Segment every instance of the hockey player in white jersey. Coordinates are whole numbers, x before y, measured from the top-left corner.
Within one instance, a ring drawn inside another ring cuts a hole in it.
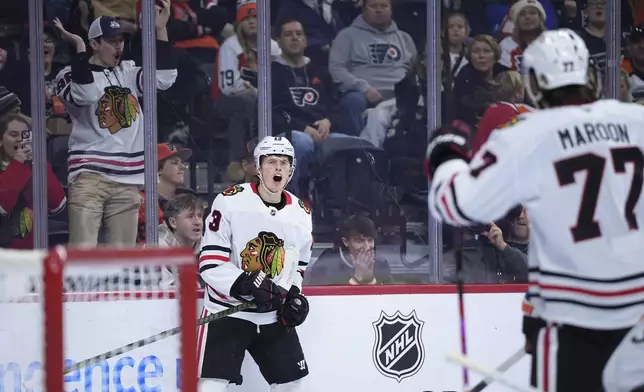
[[[609,358],[628,331],[644,313],[644,234],[644,204],[640,200],[643,182],[644,156],[644,110],[642,106],[609,100],[597,100],[600,84],[589,63],[589,53],[584,41],[569,29],[545,32],[526,49],[523,56],[526,90],[535,105],[543,110],[519,116],[513,125],[494,131],[474,157],[470,157],[471,127],[459,122],[435,131],[428,146],[426,168],[431,180],[429,206],[432,216],[455,227],[495,221],[518,203],[524,206],[530,219],[529,290],[536,311],[548,324],[541,329],[533,359],[536,363],[536,386],[543,391],[587,392],[602,391],[602,372]]]
[[[308,374],[308,369],[295,327],[303,323],[308,315],[308,301],[301,294],[303,273],[310,259],[312,243],[312,222],[310,209],[300,200],[285,189],[296,167],[293,145],[285,138],[269,136],[260,141],[253,153],[260,180],[260,184],[246,183],[228,188],[215,198],[205,228],[199,260],[200,274],[206,285],[204,303],[204,316],[250,301],[256,305],[256,309],[239,312],[203,326],[199,334],[199,392],[219,392],[227,390],[229,383],[242,384],[241,368],[246,350],[251,355],[273,391],[303,392],[302,378]]]

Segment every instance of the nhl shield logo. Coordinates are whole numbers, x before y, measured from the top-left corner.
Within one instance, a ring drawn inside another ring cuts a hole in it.
[[[414,310],[408,315],[404,316],[398,311],[392,316],[387,315],[383,310],[378,320],[373,325],[375,332],[375,341],[373,351],[373,357],[374,363],[379,372],[385,376],[394,379],[399,383],[404,379],[412,376],[419,371],[424,362],[425,354],[422,338],[423,321],[419,320]]]

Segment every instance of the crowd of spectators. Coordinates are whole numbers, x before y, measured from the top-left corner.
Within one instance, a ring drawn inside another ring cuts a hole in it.
[[[587,44],[599,71],[606,65],[606,0],[443,0],[435,3],[442,8],[441,44],[427,53],[425,0],[271,0],[271,32],[272,134],[289,137],[295,148],[297,169],[288,189],[313,207],[315,231],[330,222],[329,246],[312,262],[308,285],[406,283],[396,256],[386,252],[384,232],[396,225],[399,242],[408,242],[410,223],[416,223],[413,238],[427,238],[426,184],[421,165],[427,134],[427,55],[440,55],[442,120],[460,119],[476,127],[486,110],[495,102],[527,104],[521,74],[521,59],[524,48],[546,29],[565,27],[578,31]],[[142,70],[141,0],[44,0],[44,64],[45,90],[42,97],[31,97],[29,67],[30,56],[27,2],[4,2],[0,7],[0,247],[28,249],[32,247],[31,142],[32,132],[47,132],[49,233],[69,233],[56,241],[77,246],[94,246],[98,243],[123,246],[146,243],[143,184],[143,134]],[[204,209],[215,195],[197,192],[194,178],[187,179],[188,165],[203,162],[217,173],[206,178],[223,186],[257,179],[251,152],[258,135],[258,14],[255,0],[155,0],[157,46],[159,242],[163,246],[198,247]],[[525,282],[527,278],[528,218],[520,207],[499,222],[459,232],[467,283]],[[621,101],[644,102],[644,8],[635,2],[622,1]],[[443,282],[455,282],[455,249],[451,246],[452,230],[445,228]],[[45,130],[31,129],[31,98],[45,100]]]

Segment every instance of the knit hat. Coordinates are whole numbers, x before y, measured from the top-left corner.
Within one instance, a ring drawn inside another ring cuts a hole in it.
[[[252,16],[257,16],[257,9],[256,0],[237,0],[237,7],[236,22],[240,22],[245,19]]]
[[[544,9],[541,3],[537,0],[519,0],[511,7],[510,12],[510,19],[515,25],[518,16],[524,9],[528,7],[532,7],[536,8],[540,15],[542,21],[546,21],[546,14]]]
[[[0,117],[10,113],[14,110],[21,105],[21,101],[16,94],[9,91],[4,87],[0,85]]]

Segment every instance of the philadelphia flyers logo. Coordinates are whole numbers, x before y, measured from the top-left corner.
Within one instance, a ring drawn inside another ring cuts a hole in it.
[[[310,87],[293,87],[289,89],[292,97],[293,102],[300,107],[304,107],[308,105],[314,106],[318,104],[319,100],[319,95],[318,91]]]
[[[400,49],[395,45],[388,43],[378,43],[374,44],[368,44],[368,50],[370,58],[372,64],[382,64],[386,62],[395,62],[399,61],[402,57],[402,53]]]
[[[225,196],[231,196],[239,193],[243,191],[244,189],[242,186],[238,185],[234,185],[222,191],[222,194]]]

